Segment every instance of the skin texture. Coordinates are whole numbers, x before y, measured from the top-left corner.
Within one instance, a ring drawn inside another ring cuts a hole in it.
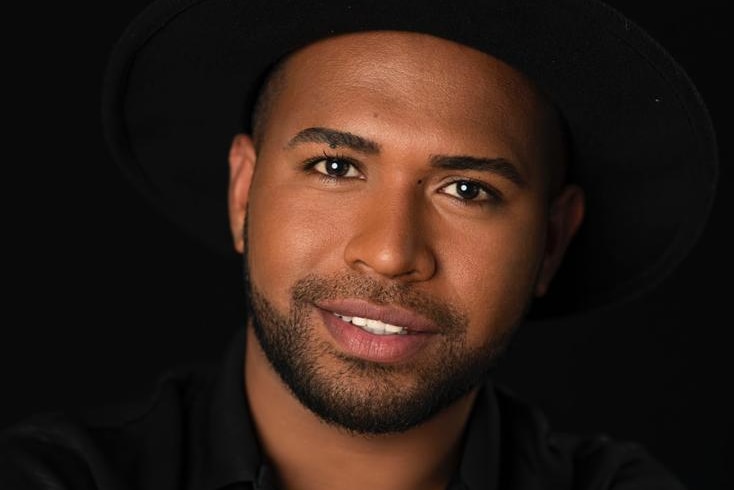
[[[328,39],[299,50],[288,61],[262,127],[257,149],[249,135],[236,135],[230,153],[230,218],[235,249],[246,254],[248,287],[253,293],[252,309],[260,321],[258,337],[250,324],[245,368],[246,390],[259,437],[285,488],[444,488],[456,466],[462,432],[476,394],[475,385],[523,317],[533,297],[544,294],[583,215],[583,194],[576,186],[557,184],[565,156],[558,117],[538,90],[518,72],[490,56],[451,42],[425,35],[385,32],[355,34]],[[441,325],[411,354],[384,363],[355,358],[330,334],[321,315],[324,299],[360,298],[374,304],[395,304]],[[369,414],[408,410],[411,400],[422,406],[439,387],[459,380],[469,383],[420,421],[413,420],[400,430],[366,431],[328,421],[285,382],[282,372],[271,364],[276,350],[292,361],[296,378],[299,372],[332,403]],[[501,170],[437,167],[438,156],[509,161]],[[343,136],[326,138],[323,130],[298,134],[309,128],[330,128]],[[338,169],[339,177],[329,176],[328,165]],[[471,370],[472,376],[458,377],[463,369]],[[300,348],[286,351],[288,341]]]

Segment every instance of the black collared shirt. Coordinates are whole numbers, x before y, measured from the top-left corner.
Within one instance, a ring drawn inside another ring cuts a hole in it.
[[[56,414],[36,416],[3,431],[0,437],[0,490],[54,489],[58,490],[204,490],[275,489],[274,476],[261,451],[251,423],[243,386],[244,332],[241,328],[234,339],[219,369],[195,368],[171,373],[163,379],[153,400],[140,407],[117,407],[83,415]],[[464,436],[462,459],[449,490],[536,490],[543,489],[594,490],[682,490],[682,485],[636,444],[615,442],[603,436],[581,437],[551,432],[544,417],[535,409],[521,402],[506,390],[487,382],[479,394]]]

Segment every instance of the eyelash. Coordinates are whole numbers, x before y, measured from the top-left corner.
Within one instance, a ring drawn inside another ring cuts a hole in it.
[[[344,179],[352,179],[357,177],[347,177],[331,175],[319,171],[313,170],[318,163],[337,160],[345,163],[349,165],[359,172],[362,173],[356,162],[349,158],[339,154],[331,154],[324,151],[322,155],[310,158],[303,162],[302,166],[304,171],[316,175],[322,183],[334,184]],[[441,189],[464,182],[479,186],[477,187],[489,197],[485,200],[462,199],[443,192],[459,204],[465,206],[478,206],[482,207],[490,205],[497,205],[503,203],[503,198],[502,193],[493,187],[488,185],[483,182],[466,178],[457,178],[442,186]]]

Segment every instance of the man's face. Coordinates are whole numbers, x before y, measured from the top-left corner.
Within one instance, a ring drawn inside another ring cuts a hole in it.
[[[300,401],[323,419],[359,433],[399,432],[422,422],[474,388],[484,377],[515,326],[520,322],[534,294],[544,290],[552,274],[544,265],[548,255],[549,168],[563,158],[560,131],[545,101],[521,75],[493,58],[465,47],[432,37],[405,33],[370,33],[333,38],[298,51],[288,62],[265,124],[249,189],[234,207],[242,213],[247,209],[246,260],[252,319],[258,339],[273,367]],[[250,183],[234,177],[232,188]]]

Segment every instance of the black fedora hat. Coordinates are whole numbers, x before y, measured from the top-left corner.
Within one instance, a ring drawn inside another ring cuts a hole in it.
[[[224,256],[234,256],[227,216],[227,155],[233,134],[250,131],[250,113],[259,87],[269,68],[282,56],[317,39],[349,32],[379,30],[417,31],[456,41],[496,56],[530,76],[552,99],[568,123],[573,155],[571,178],[587,191],[587,217],[546,297],[532,305],[531,318],[548,318],[591,310],[638,296],[664,279],[690,250],[703,229],[714,195],[718,168],[715,136],[705,105],[683,69],[649,35],[620,13],[598,0],[459,0],[451,1],[315,0],[307,3],[290,0],[156,0],[131,23],[114,48],[107,68],[102,101],[104,130],[112,155],[139,190],[167,217]]]

